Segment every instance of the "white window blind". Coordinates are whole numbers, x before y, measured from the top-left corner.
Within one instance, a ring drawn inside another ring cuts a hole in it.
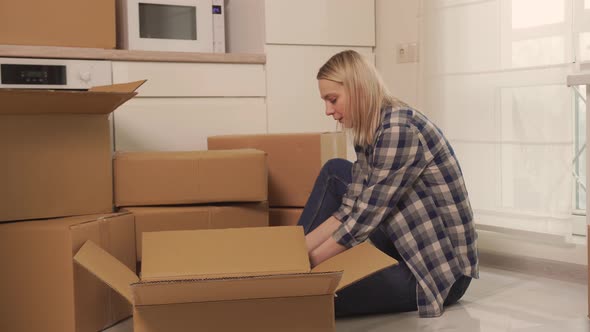
[[[576,59],[590,58],[590,0],[424,0],[422,4],[421,35],[420,101],[424,111],[438,124],[451,142],[460,161],[476,217],[476,222],[485,226],[561,235],[572,234],[572,215],[577,205],[575,169],[576,143],[578,131],[576,120],[585,114],[577,116],[575,111],[577,103],[574,91],[566,86],[565,80]]]

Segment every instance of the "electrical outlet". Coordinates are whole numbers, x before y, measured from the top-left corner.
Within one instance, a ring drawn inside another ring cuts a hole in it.
[[[418,43],[401,43],[397,45],[396,51],[397,63],[407,63],[418,62]]]

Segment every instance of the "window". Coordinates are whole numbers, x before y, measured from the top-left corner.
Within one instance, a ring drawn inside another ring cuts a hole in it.
[[[439,125],[454,147],[462,167],[476,217],[476,222],[493,224],[497,226],[557,234],[572,234],[573,213],[585,212],[585,156],[582,148],[585,141],[585,115],[582,98],[572,98],[572,89],[568,88],[565,81],[573,62],[580,56],[590,57],[590,34],[590,20],[580,21],[580,15],[590,17],[589,0],[504,0],[470,1],[429,0],[423,2],[421,42],[421,103],[426,113]]]
[[[586,142],[586,86],[581,86],[573,89],[574,93],[575,125],[575,135],[574,158],[573,162],[574,166],[573,173],[575,181],[574,194],[574,202],[575,200],[574,213],[581,215],[585,215],[586,209]]]

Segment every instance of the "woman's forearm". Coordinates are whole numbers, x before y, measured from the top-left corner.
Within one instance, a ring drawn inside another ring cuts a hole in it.
[[[341,245],[332,238],[330,235],[323,243],[312,251],[309,256],[310,260],[311,266],[314,267],[326,260],[346,250],[346,247]]]
[[[337,229],[341,224],[339,220],[332,216],[331,216],[314,230],[305,237],[308,250],[309,254],[310,253],[317,248],[327,240]]]
[[[347,249],[345,247],[339,244],[332,238],[332,234],[336,231],[341,224],[339,220],[334,217],[331,217],[306,236],[306,241],[311,265],[313,267],[326,260]]]

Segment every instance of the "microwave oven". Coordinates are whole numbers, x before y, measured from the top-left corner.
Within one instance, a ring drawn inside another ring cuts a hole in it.
[[[225,37],[224,0],[117,0],[117,26],[118,48],[132,50],[165,51],[219,53],[225,53]]]

